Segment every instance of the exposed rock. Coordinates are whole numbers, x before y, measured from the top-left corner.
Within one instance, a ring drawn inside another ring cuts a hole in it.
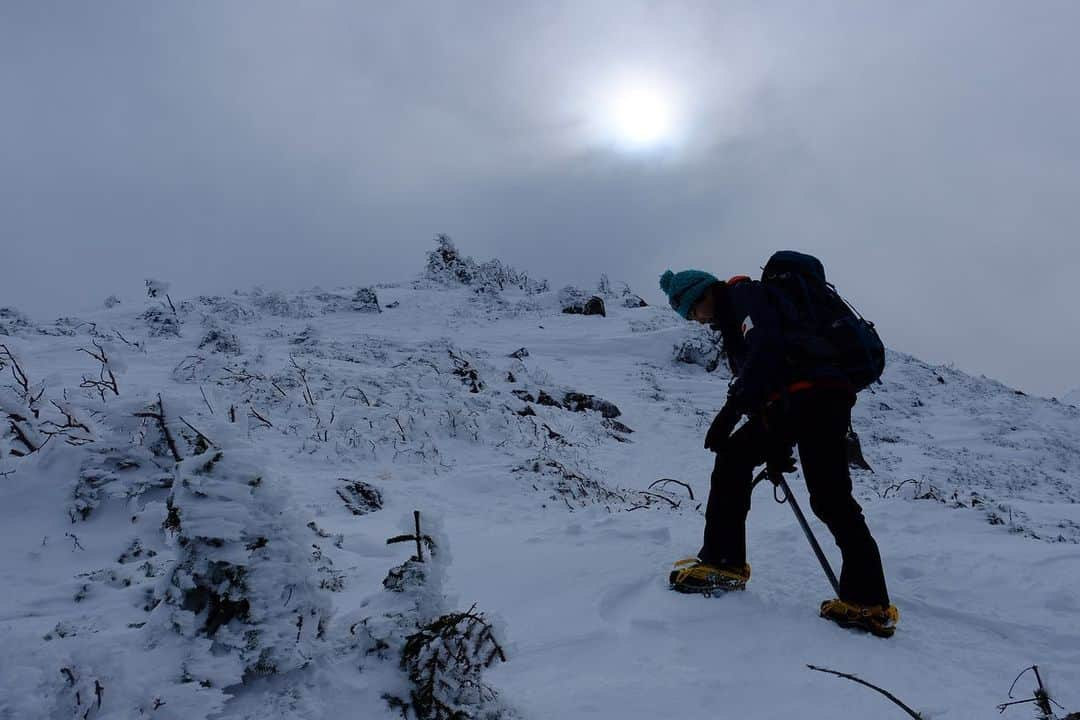
[[[571,314],[594,315],[607,316],[603,298],[596,295],[588,296],[579,289],[572,286],[566,286],[559,292],[559,300],[563,313]]]
[[[360,516],[374,512],[384,507],[381,493],[377,488],[363,481],[352,481],[342,478],[338,481],[344,484],[336,490],[338,495],[352,514]]]
[[[470,388],[470,392],[475,393],[479,393],[484,387],[484,383],[481,381],[478,370],[465,358],[450,351],[449,354],[455,366],[453,373],[460,378]]]
[[[605,419],[615,418],[621,415],[621,411],[612,403],[592,395],[582,393],[571,392],[564,394],[564,399],[563,406],[567,409],[576,412],[580,412],[588,410],[592,410],[600,412]]]
[[[526,347],[522,347],[509,354],[509,357],[521,360],[522,359],[529,356],[529,352]]]
[[[542,390],[540,390],[536,402],[541,405],[555,407],[562,407],[562,404],[546,392]]]

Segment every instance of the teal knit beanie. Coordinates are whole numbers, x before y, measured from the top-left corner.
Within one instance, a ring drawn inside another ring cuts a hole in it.
[[[717,278],[706,272],[692,269],[675,273],[668,269],[660,278],[660,287],[668,296],[671,307],[683,318],[687,320],[691,309],[711,284],[718,282]]]

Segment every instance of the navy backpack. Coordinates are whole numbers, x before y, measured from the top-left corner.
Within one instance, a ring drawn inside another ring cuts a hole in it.
[[[779,289],[795,308],[797,316],[785,331],[788,348],[788,363],[797,368],[830,368],[840,372],[859,392],[881,378],[885,364],[885,348],[872,322],[865,319],[846,301],[826,279],[823,263],[814,256],[793,251],[778,251],[770,258],[763,269],[762,283]]]

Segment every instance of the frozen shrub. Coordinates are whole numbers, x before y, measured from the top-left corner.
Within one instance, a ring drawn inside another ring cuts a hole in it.
[[[306,665],[322,638],[328,608],[317,592],[318,582],[307,551],[296,530],[283,526],[281,517],[289,502],[275,479],[264,474],[255,452],[248,449],[210,450],[182,461],[177,467],[164,526],[175,541],[177,562],[159,589],[157,615],[160,625],[192,641],[202,638],[210,640],[205,659],[189,661],[186,670],[194,680],[221,688],[254,676],[286,672]]]
[[[362,288],[356,291],[352,301],[352,310],[359,312],[371,312],[378,313],[382,311],[374,288]]]
[[[680,343],[674,346],[674,359],[678,362],[699,365],[705,368],[706,372],[712,372],[719,366],[722,355],[719,335],[708,328],[691,326],[689,336]]]
[[[469,258],[462,258],[450,237],[444,234],[439,234],[436,238],[436,249],[428,253],[425,274],[428,279],[445,284],[459,284],[468,285],[472,282],[475,263]]]
[[[594,315],[606,316],[606,310],[603,298],[597,295],[587,296],[581,289],[571,286],[566,286],[559,292],[558,299],[563,313],[571,314]]]
[[[591,504],[623,504],[627,501],[623,494],[600,481],[595,480],[551,457],[541,455],[512,469],[513,473],[526,473],[533,485],[534,489],[541,490],[536,483],[542,483],[548,486],[550,500],[565,502],[570,509],[586,507]]]
[[[153,306],[144,311],[139,317],[148,325],[148,332],[151,337],[180,337],[181,324],[176,315],[165,308]]]
[[[156,298],[167,297],[170,284],[162,281],[151,279],[146,279],[145,282],[148,298]]]
[[[446,285],[461,285],[470,287],[479,293],[496,294],[510,288],[514,288],[530,294],[537,294],[548,290],[547,281],[537,281],[530,278],[527,273],[513,269],[494,259],[479,264],[470,257],[465,257],[460,254],[450,237],[444,234],[435,237],[437,248],[428,253],[424,276],[427,280]]]
[[[275,291],[267,293],[257,289],[252,293],[252,304],[259,310],[271,316],[290,318],[310,318],[316,315],[302,298],[290,298],[280,291]]]
[[[491,626],[482,613],[476,612],[475,607],[466,612],[445,614],[406,638],[400,665],[408,674],[413,686],[410,696],[413,713],[425,720],[454,720],[492,716],[483,710],[497,699],[497,693],[483,682],[482,672],[499,661],[505,662],[507,657]]]
[[[236,335],[228,332],[218,327],[211,327],[203,337],[198,346],[199,349],[209,349],[210,351],[229,355],[236,355],[240,354],[241,350],[239,341]]]
[[[512,711],[501,703],[495,690],[484,682],[483,672],[496,663],[507,661],[498,627],[474,607],[464,612],[448,612],[442,582],[448,562],[447,541],[438,520],[425,515],[423,526],[417,513],[401,523],[407,534],[388,542],[403,542],[410,547],[418,532],[424,543],[424,561],[415,555],[397,567],[392,568],[384,581],[383,614],[367,617],[355,625],[366,638],[362,663],[385,661],[395,657],[407,683],[407,692],[386,693],[383,698],[404,717],[419,720],[494,720],[514,717]]]
[[[233,325],[250,323],[258,318],[258,314],[250,308],[236,300],[219,296],[202,296],[197,299],[198,303],[206,308],[203,321],[204,325],[208,327],[217,324]]]
[[[560,305],[563,309],[574,306],[583,306],[588,297],[581,289],[570,285],[566,285],[558,293],[557,297]]]
[[[8,307],[0,307],[0,335],[12,335],[21,330],[28,330],[33,328],[33,324],[27,316],[14,308]]]
[[[646,307],[648,304],[639,296],[633,293],[627,283],[621,282],[617,286],[611,282],[606,274],[602,274],[598,286],[598,295],[606,301],[612,301],[623,307],[630,308]]]

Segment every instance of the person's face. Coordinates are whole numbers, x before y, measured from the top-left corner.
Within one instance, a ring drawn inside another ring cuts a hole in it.
[[[691,307],[688,315],[688,319],[703,324],[708,324],[712,322],[713,318],[713,309],[710,295],[706,293],[702,298]]]

